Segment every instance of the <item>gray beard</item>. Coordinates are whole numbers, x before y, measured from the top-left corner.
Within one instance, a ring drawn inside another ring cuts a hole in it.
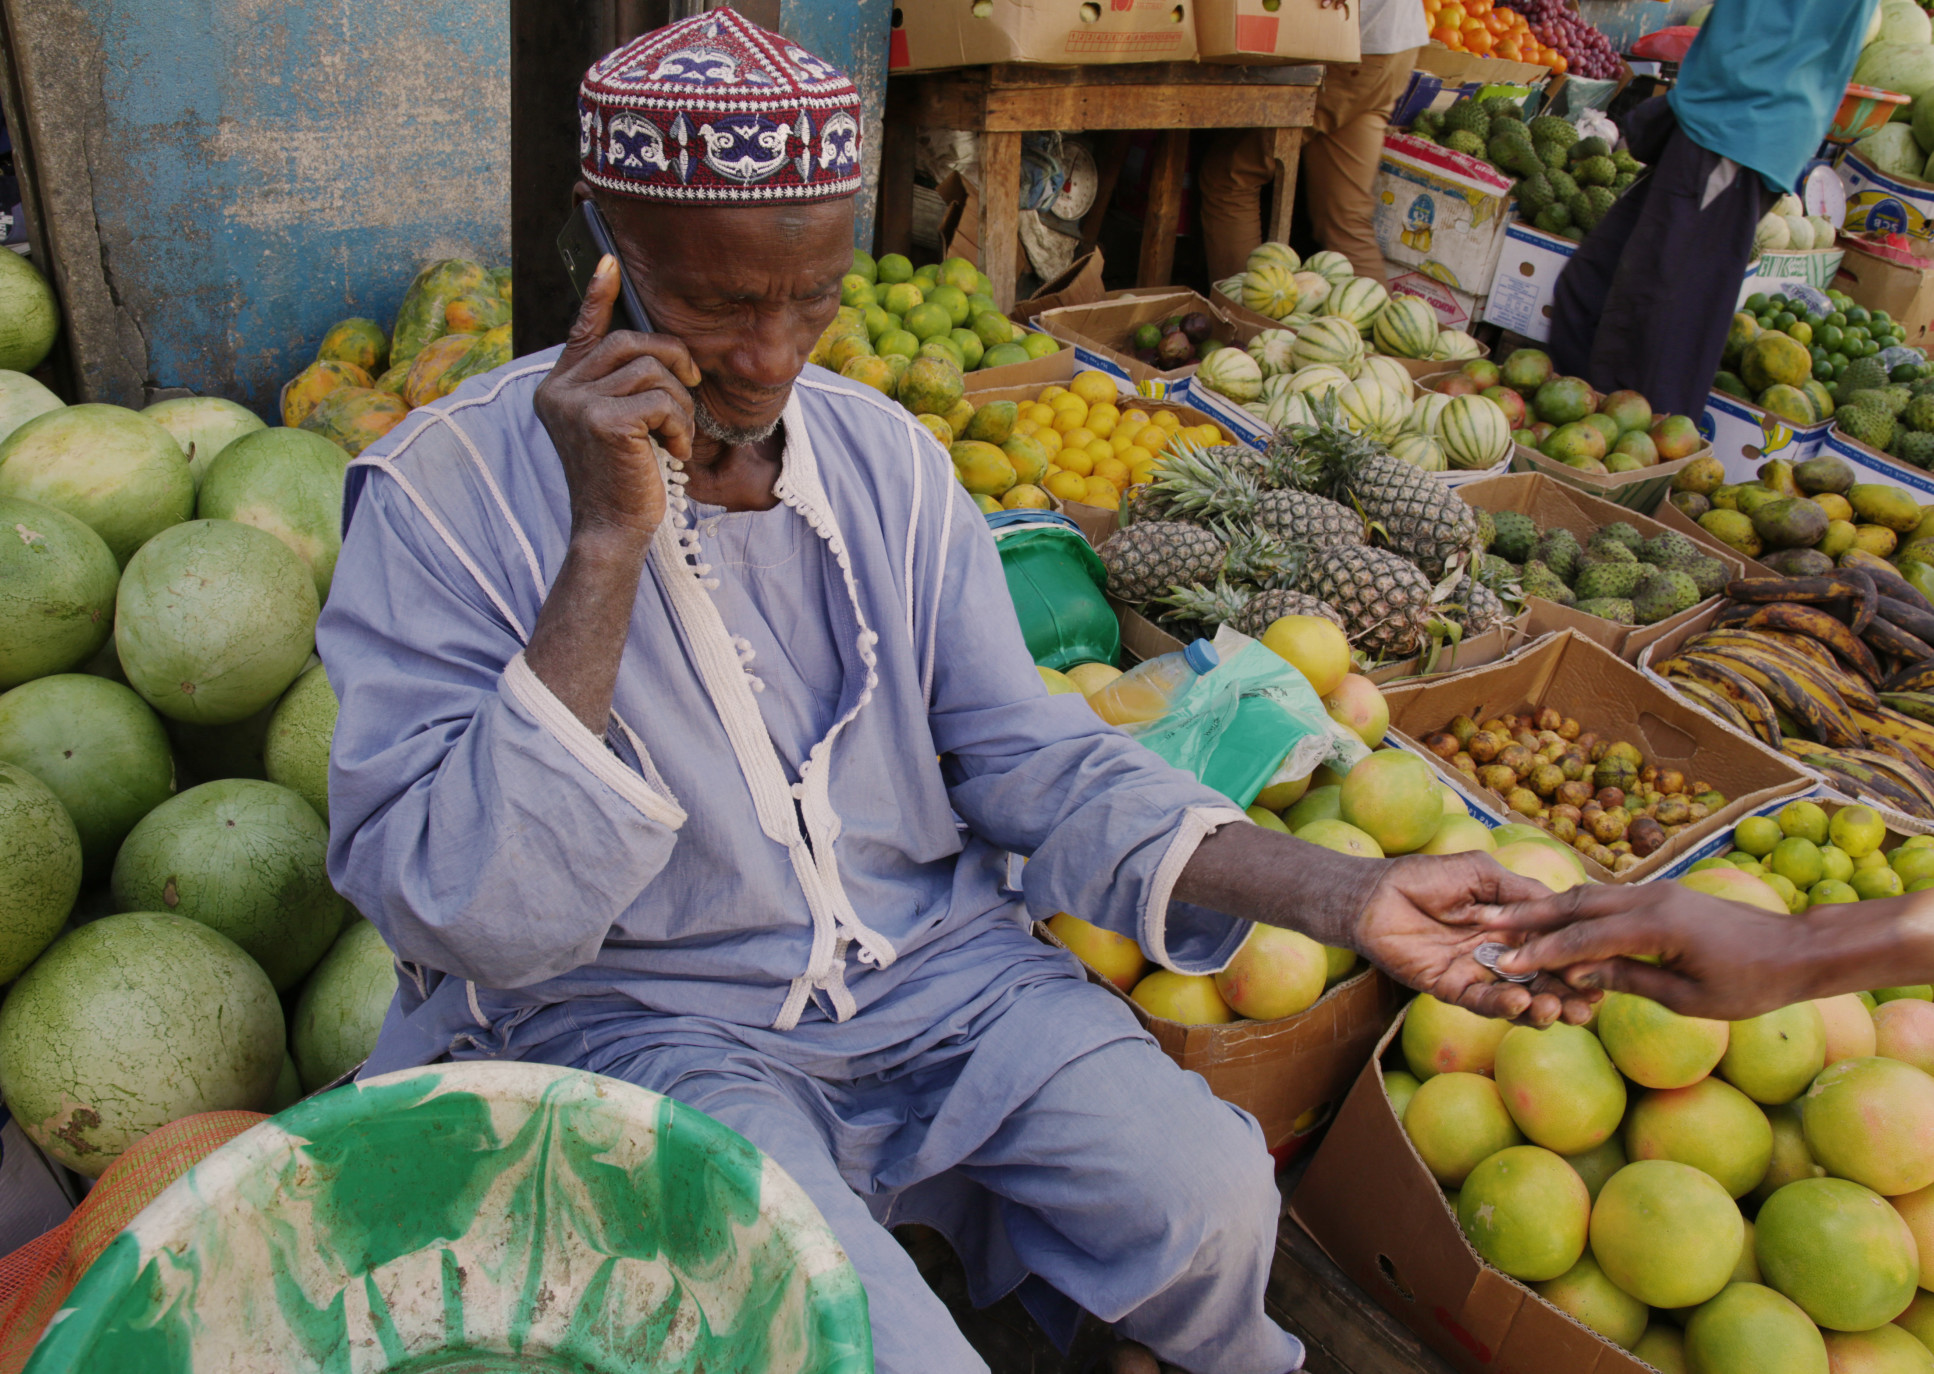
[[[776,431],[783,417],[776,418],[765,425],[752,427],[727,426],[713,415],[701,400],[695,400],[694,422],[699,433],[716,442],[729,447],[752,445],[765,441]]]

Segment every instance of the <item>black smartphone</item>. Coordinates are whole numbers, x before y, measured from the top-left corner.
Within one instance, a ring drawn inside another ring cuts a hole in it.
[[[640,298],[628,278],[607,226],[595,203],[587,198],[577,204],[557,238],[557,246],[569,276],[581,300],[586,294],[601,258],[608,253],[618,262],[620,292],[614,323],[637,332],[653,332]]]

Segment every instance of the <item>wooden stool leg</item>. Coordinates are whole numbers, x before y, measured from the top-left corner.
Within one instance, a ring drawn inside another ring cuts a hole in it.
[[[981,176],[979,238],[980,267],[992,284],[993,297],[1000,310],[1008,311],[1016,301],[1019,268],[1018,253],[1018,218],[1023,135],[1019,132],[983,132],[979,134]]]
[[[916,130],[913,117],[913,99],[905,83],[889,83],[887,92],[882,146],[878,220],[876,225],[875,250],[880,256],[888,253],[911,254],[911,221],[916,153]]]
[[[1274,128],[1266,131],[1266,155],[1278,168],[1270,212],[1270,240],[1287,243],[1290,235],[1301,149],[1305,131],[1302,127]]]
[[[1168,285],[1171,281],[1178,224],[1180,217],[1189,134],[1188,129],[1170,129],[1162,132],[1157,140],[1150,178],[1137,283],[1142,286]]]

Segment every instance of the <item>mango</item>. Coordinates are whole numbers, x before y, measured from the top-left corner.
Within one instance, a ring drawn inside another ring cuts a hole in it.
[[[1561,1155],[1577,1154],[1603,1144],[1617,1129],[1626,1107],[1625,1084],[1596,1036],[1585,1029],[1560,1022],[1542,1030],[1525,1026],[1513,1027],[1499,1043],[1495,1063],[1496,1080],[1506,1106],[1518,1126],[1530,1140]]]
[[[1855,1181],[1885,1196],[1899,1196],[1934,1184],[1934,1086],[1934,1079],[1919,1069],[1890,1059],[1875,1057],[1840,1061],[1819,1074],[1800,1103],[1806,1145],[1813,1158],[1832,1175]]]
[[[1460,1188],[1457,1210],[1460,1225],[1476,1252],[1505,1273],[1527,1283],[1553,1280],[1573,1269],[1585,1251],[1591,1206],[1584,1183],[1562,1158],[1540,1147],[1520,1145],[1499,1150],[1472,1169]]]
[[[1799,1307],[1776,1291],[1761,1284],[1734,1283],[1693,1314],[1687,1324],[1685,1343],[1687,1367],[1703,1374],[1829,1374],[1829,1364],[1823,1336]]]
[[[1802,497],[1784,497],[1760,505],[1750,516],[1755,530],[1766,547],[1775,549],[1812,547],[1824,536],[1830,522],[1826,511],[1813,501]]]
[[[1854,470],[1845,460],[1833,455],[1820,455],[1804,461],[1794,466],[1794,478],[1801,492],[1810,495],[1826,493],[1844,495],[1854,483]]]
[[[1597,1026],[1598,1037],[1619,1070],[1641,1086],[1654,1089],[1686,1088],[1706,1077],[1719,1062],[1730,1040],[1728,1022],[1683,1016],[1645,997],[1610,991],[1600,1005]]]
[[[1691,462],[1673,478],[1673,491],[1692,492],[1709,497],[1718,487],[1724,484],[1725,472],[1723,463],[1711,454]]]
[[[1914,1295],[1919,1279],[1918,1245],[1905,1220],[1883,1197],[1857,1184],[1837,1177],[1797,1181],[1780,1190],[1761,1207],[1755,1225],[1755,1252],[1766,1282],[1798,1305],[1817,1324],[1834,1330],[1863,1331],[1890,1321],[1904,1310]]]
[[[1876,483],[1855,483],[1844,493],[1851,504],[1858,520],[1870,524],[1882,526],[1897,534],[1912,530],[1920,523],[1922,516],[1919,507],[1907,492],[1897,487]]]
[[[1734,1199],[1746,1195],[1762,1181],[1770,1164],[1773,1145],[1772,1128],[1763,1111],[1739,1090],[1716,1078],[1707,1078],[1685,1087],[1647,1092],[1639,1101],[1624,1124],[1623,1143],[1629,1159],[1670,1159],[1696,1167],[1720,1183]]]
[[[1422,993],[1410,1005],[1401,1034],[1401,1049],[1409,1070],[1422,1081],[1450,1071],[1487,1075],[1493,1074],[1498,1044],[1513,1027],[1506,1021],[1482,1016]]]
[[[1718,1067],[1718,1073],[1756,1102],[1772,1105],[1791,1101],[1803,1093],[1825,1066],[1826,1041],[1824,1023],[1818,1008],[1808,1000],[1756,1017],[1731,1023],[1729,1046]]]
[[[1473,1169],[1499,1151],[1522,1144],[1522,1138],[1504,1105],[1494,1082],[1477,1074],[1457,1072],[1438,1074],[1423,1081],[1412,1096],[1405,1111],[1403,1125],[1420,1157],[1440,1185],[1460,1188]],[[1577,1182],[1579,1196],[1586,1195],[1582,1181]]]
[[[1757,558],[1765,548],[1750,518],[1736,509],[1713,509],[1698,520],[1700,526],[1722,542],[1749,558]]]

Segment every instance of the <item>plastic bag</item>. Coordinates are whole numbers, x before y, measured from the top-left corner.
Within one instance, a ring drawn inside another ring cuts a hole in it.
[[[1273,780],[1304,777],[1324,763],[1341,775],[1370,752],[1356,735],[1331,719],[1309,681],[1283,658],[1251,639],[1223,625],[1213,640],[1221,665],[1200,678],[1157,720],[1127,727],[1127,732],[1167,761],[1245,807]]]

